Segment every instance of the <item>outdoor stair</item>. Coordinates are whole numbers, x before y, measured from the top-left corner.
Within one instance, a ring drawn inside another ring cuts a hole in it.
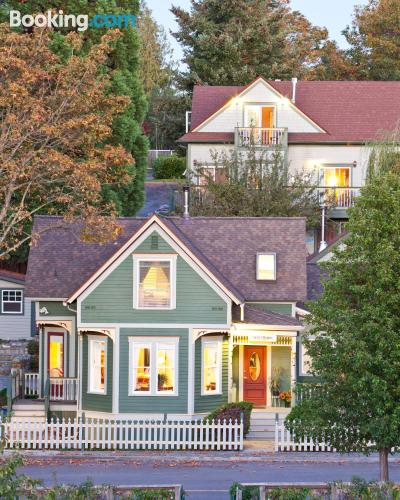
[[[12,414],[11,418],[12,422],[23,421],[25,422],[34,420],[37,422],[45,422],[46,418],[45,411],[45,406],[44,401],[36,400],[17,400],[13,405],[12,410]]]
[[[275,427],[277,419],[281,423],[289,412],[289,409],[278,408],[277,411],[271,410],[253,410],[251,416],[250,425],[250,429],[246,439],[251,440],[258,440],[273,441],[275,438]]]

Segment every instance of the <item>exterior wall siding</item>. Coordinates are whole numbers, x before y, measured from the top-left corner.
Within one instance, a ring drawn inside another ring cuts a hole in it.
[[[82,323],[180,323],[205,324],[226,324],[227,318],[227,304],[179,255],[177,259],[176,300],[176,310],[137,310],[133,308],[133,295],[134,291],[133,276],[133,259],[131,254],[82,302]],[[176,253],[158,236],[158,249],[151,248],[152,234],[133,252],[138,254],[165,253]]]
[[[113,341],[108,337],[104,336],[107,341],[107,387],[106,394],[92,394],[88,393],[88,341],[89,335],[83,335],[82,356],[82,396],[81,400],[82,406],[82,411],[88,410],[102,412],[112,412],[112,392],[113,370]]]
[[[43,308],[44,307],[47,309],[48,313],[47,315],[42,314],[42,316],[57,316],[64,317],[69,316],[73,317],[76,316],[76,313],[72,311],[63,305],[62,301],[56,302],[58,301],[39,301],[39,309]]]
[[[120,354],[119,377],[119,413],[162,413],[187,414],[188,410],[188,345],[189,333],[188,329],[126,328],[120,329]],[[129,337],[136,337],[162,337],[167,340],[170,337],[179,337],[178,376],[178,396],[129,396]]]
[[[201,382],[202,384],[201,376],[202,350],[201,339],[198,339],[195,343],[195,398],[194,405],[195,413],[210,413],[222,405],[228,403],[228,376],[229,354],[229,347],[228,338],[224,336],[222,355],[222,394],[218,395],[201,395]]]

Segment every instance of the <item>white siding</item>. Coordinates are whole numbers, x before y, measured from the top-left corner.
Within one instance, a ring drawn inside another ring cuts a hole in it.
[[[321,133],[321,129],[313,123],[292,105],[288,99],[274,92],[271,87],[260,81],[238,98],[233,98],[224,109],[203,125],[195,130],[199,132],[233,132],[235,127],[239,127],[244,126],[244,107],[248,104],[270,104],[276,107],[276,127],[287,127],[289,132],[317,133]]]
[[[31,300],[26,298],[24,300],[24,314],[20,315],[4,314],[0,314],[0,340],[8,340],[27,339],[31,337]],[[12,283],[4,280],[0,280],[0,289],[19,289],[24,288],[23,285]]]

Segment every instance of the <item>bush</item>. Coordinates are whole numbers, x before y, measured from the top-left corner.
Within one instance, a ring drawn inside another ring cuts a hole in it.
[[[29,355],[39,355],[39,341],[35,339],[32,339],[31,341],[30,339],[27,345],[27,351]]]
[[[253,403],[247,402],[238,402],[236,403],[232,403],[226,404],[220,407],[206,417],[205,420],[227,420],[232,419],[232,421],[237,420],[239,421],[243,412],[244,416],[244,437],[248,434],[250,426],[250,422],[251,412],[253,407]]]
[[[182,178],[184,172],[186,168],[186,159],[182,157],[174,156],[164,156],[158,157],[155,161],[153,165],[153,174],[155,179],[173,179]]]

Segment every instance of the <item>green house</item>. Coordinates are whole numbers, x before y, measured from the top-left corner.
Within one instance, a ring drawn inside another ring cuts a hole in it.
[[[35,219],[34,230],[43,234],[30,252],[26,281],[26,296],[34,301],[40,344],[39,398],[48,398],[52,413],[68,415],[76,414],[97,417],[169,417],[186,418],[208,413],[224,403],[244,400],[253,402],[256,407],[268,409],[287,404],[279,395],[283,392],[291,393],[300,374],[299,339],[303,328],[296,316],[296,303],[304,301],[307,293],[305,227],[304,218],[228,218],[180,217],[120,218],[121,233],[116,240],[104,244],[86,243],[79,239],[79,226],[63,225],[60,218],[41,216]]]

